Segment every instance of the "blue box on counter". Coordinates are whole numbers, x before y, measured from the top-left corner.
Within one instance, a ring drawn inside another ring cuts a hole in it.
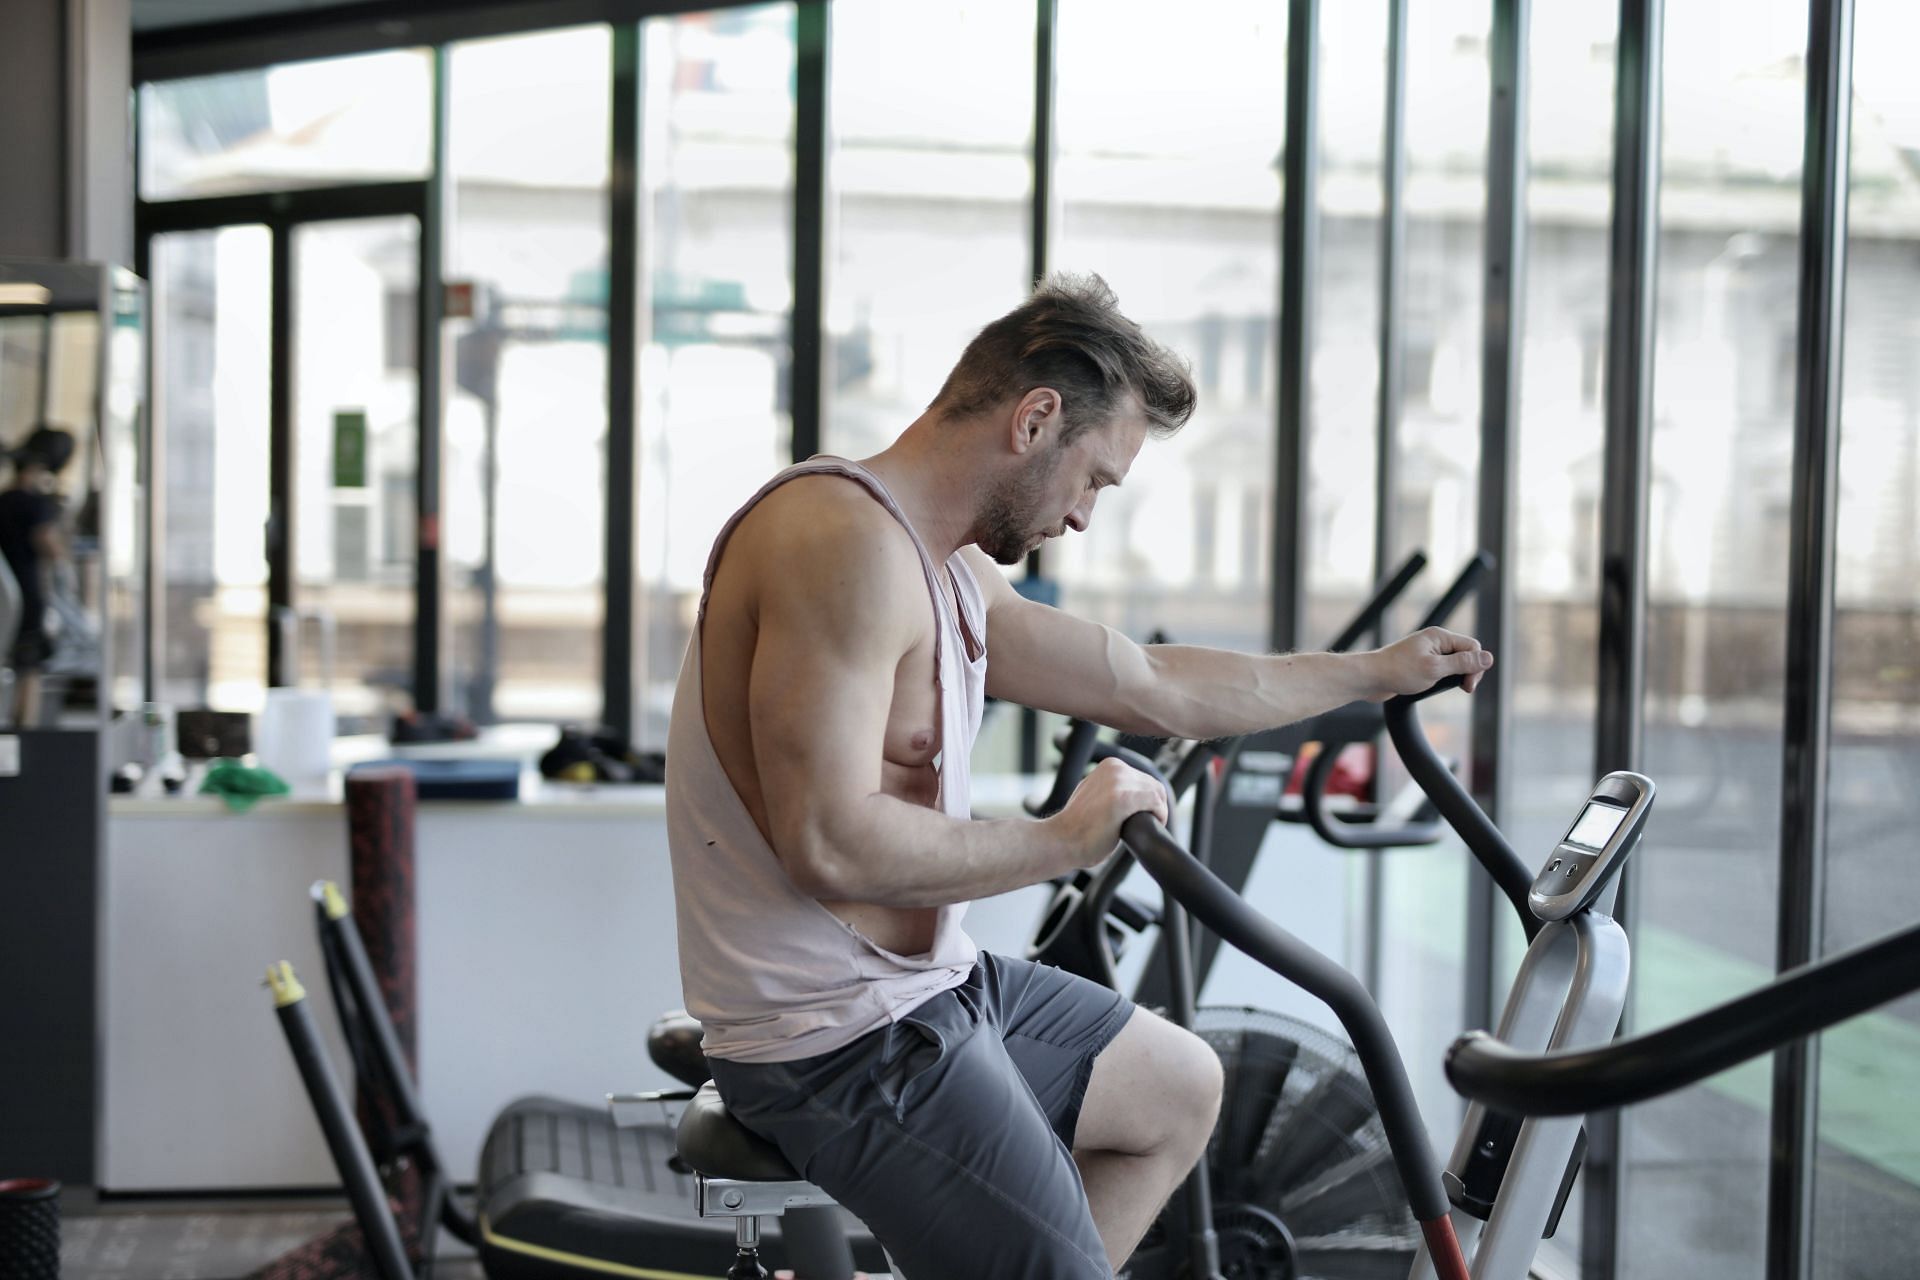
[[[469,760],[392,759],[362,763],[349,770],[349,775],[362,769],[403,767],[414,774],[418,799],[423,800],[515,800],[519,799],[522,764],[516,760]]]

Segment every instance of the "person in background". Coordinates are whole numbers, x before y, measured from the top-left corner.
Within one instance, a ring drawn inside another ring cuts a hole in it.
[[[45,627],[47,574],[67,557],[59,527],[63,506],[54,484],[75,451],[75,438],[70,432],[43,424],[9,455],[15,472],[10,487],[0,493],[0,550],[20,587],[22,608],[18,630],[6,658],[16,677],[13,723],[28,728],[36,723],[40,697],[40,671],[54,649]]]

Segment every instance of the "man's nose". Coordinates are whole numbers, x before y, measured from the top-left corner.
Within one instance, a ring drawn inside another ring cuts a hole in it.
[[[1095,502],[1095,497],[1090,495],[1066,515],[1065,524],[1075,532],[1084,532],[1088,526]]]

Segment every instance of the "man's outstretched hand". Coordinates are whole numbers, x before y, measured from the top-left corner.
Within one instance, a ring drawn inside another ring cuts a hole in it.
[[[1422,693],[1448,676],[1464,675],[1464,690],[1472,692],[1494,660],[1492,653],[1482,648],[1476,639],[1438,627],[1427,627],[1391,645],[1364,655],[1372,663],[1373,701],[1383,701],[1396,695]]]

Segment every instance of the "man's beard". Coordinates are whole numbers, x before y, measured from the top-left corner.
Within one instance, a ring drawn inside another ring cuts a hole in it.
[[[1053,446],[1023,472],[1015,475],[983,499],[976,522],[979,533],[975,540],[977,546],[997,563],[1007,567],[1021,563],[1037,535],[1045,532],[1045,526],[1036,527],[1043,495],[1060,462],[1058,446]]]

